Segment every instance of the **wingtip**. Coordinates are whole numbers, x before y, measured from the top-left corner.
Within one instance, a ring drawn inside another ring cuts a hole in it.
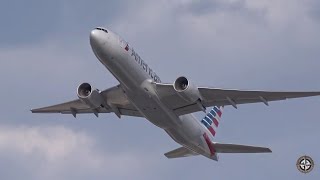
[[[272,153],[272,151],[269,147],[267,150],[268,153]]]
[[[30,109],[30,112],[33,113],[38,113],[39,111],[39,109]]]
[[[170,159],[168,155],[167,154],[166,152],[164,155],[167,159]]]

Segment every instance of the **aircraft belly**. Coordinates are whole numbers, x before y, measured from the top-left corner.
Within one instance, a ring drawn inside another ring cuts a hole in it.
[[[127,93],[128,97],[136,107],[150,122],[159,127],[165,130],[170,137],[175,141],[183,146],[196,152],[203,155],[208,156],[206,144],[204,142],[202,137],[204,132],[203,128],[200,123],[192,114],[184,115],[179,117],[175,115],[173,111],[169,109],[155,98],[148,94],[144,90],[140,90],[133,93]]]
[[[147,119],[152,123],[157,126],[163,129],[171,128],[176,125],[179,124],[177,116],[172,112],[164,107],[155,100],[150,96],[143,91],[139,93],[136,93],[138,92],[132,93],[128,92],[127,95],[128,97],[136,107],[145,117]]]

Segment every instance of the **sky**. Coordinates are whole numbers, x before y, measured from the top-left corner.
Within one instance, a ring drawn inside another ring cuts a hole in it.
[[[48,180],[93,179],[278,179],[320,179],[319,129],[320,121],[318,113],[320,105],[320,97],[273,102],[267,108],[263,103],[239,106],[237,110],[226,106],[216,138],[218,142],[245,144],[270,147],[274,152],[270,154],[220,154],[219,163],[200,156],[180,159],[168,160],[163,154],[180,146],[163,131],[142,118],[126,117],[119,119],[113,114],[104,114],[97,118],[93,115],[79,115],[76,120],[72,115],[48,114],[32,114],[29,109],[55,104],[76,98],[76,87],[83,82],[89,82],[101,90],[118,84],[117,80],[105,69],[95,57],[89,44],[89,32],[97,26],[103,26],[116,32],[129,42],[154,71],[160,76],[162,81],[172,83],[178,76],[185,75],[197,86],[243,89],[284,90],[304,91],[309,90],[320,90],[320,48],[320,0],[204,0],[200,1],[182,0],[134,1],[124,0],[110,1],[58,0],[54,1],[32,0],[2,0],[0,4],[0,20],[2,29],[0,35],[0,80],[1,84],[0,103],[0,179]],[[310,174],[302,174],[295,168],[296,159],[305,154],[311,156],[317,165]],[[203,117],[204,113],[195,113],[199,120]]]

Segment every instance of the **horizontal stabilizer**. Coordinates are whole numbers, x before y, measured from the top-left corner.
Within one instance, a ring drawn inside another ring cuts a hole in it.
[[[217,153],[268,153],[272,152],[269,148],[263,147],[250,146],[244,145],[231,144],[227,144],[217,143],[213,142],[213,146],[215,149]]]
[[[169,152],[168,152],[164,154],[167,158],[171,159],[169,158],[176,158],[185,157],[198,155],[198,154],[184,147],[179,147],[181,148],[178,148]]]

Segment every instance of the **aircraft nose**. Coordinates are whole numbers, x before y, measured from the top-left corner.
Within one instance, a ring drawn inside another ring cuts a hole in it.
[[[100,60],[108,53],[109,53],[110,45],[110,40],[109,42],[110,34],[107,29],[99,27],[97,27],[90,32],[90,44],[93,51],[97,58]]]
[[[100,34],[99,30],[94,29],[94,30],[91,31],[90,36],[90,43],[92,47],[96,48],[102,44],[102,39],[100,38],[102,38]]]
[[[109,34],[108,30],[104,28],[99,27],[95,28],[95,29],[91,31],[90,36],[90,41],[91,45],[97,46],[97,45],[99,46],[100,44],[100,46],[104,44],[108,38],[109,37],[108,33]]]

